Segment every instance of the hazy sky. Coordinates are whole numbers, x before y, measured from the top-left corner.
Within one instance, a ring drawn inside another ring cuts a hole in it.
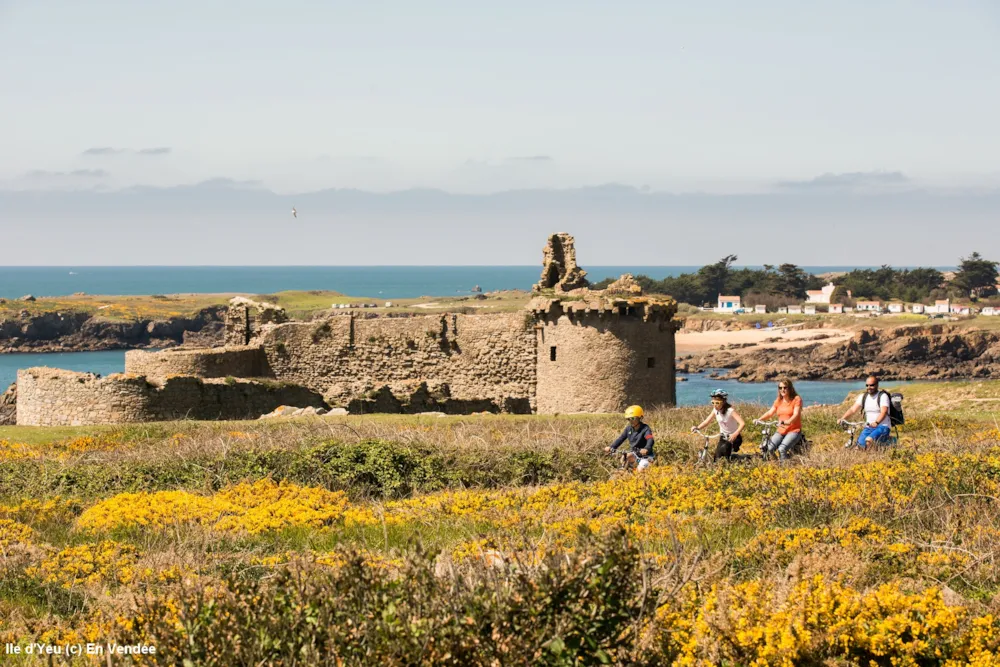
[[[0,106],[3,120],[0,180],[22,179],[37,187],[47,171],[70,175],[63,180],[109,185],[190,183],[214,177],[260,180],[283,193],[327,187],[357,187],[379,191],[418,186],[481,192],[528,186],[575,186],[613,181],[664,189],[739,190],[827,173],[896,170],[922,182],[1000,184],[1000,5],[994,0],[716,0],[447,2],[272,0],[183,0],[148,2],[129,0],[0,0]],[[160,148],[160,153],[136,155],[137,150]],[[108,147],[126,152],[93,154]]]
[[[385,259],[419,251],[427,264],[440,256],[469,264],[467,238],[494,238],[521,224],[532,232],[504,264],[534,262],[544,233],[592,226],[601,254],[590,263],[621,264],[616,236],[600,227],[630,225],[634,236],[658,240],[634,248],[645,264],[692,264],[735,251],[748,261],[770,261],[767,226],[777,220],[816,223],[806,264],[831,264],[857,257],[944,255],[932,263],[949,264],[975,239],[996,245],[996,198],[967,192],[1000,189],[1000,5],[994,0],[795,0],[444,2],[275,0],[139,2],[132,0],[0,0],[0,231],[23,245],[2,263],[61,263],[93,240],[92,264],[145,256],[163,263],[197,263],[213,252],[171,235],[150,243],[156,231],[193,225],[214,242],[238,229],[247,234],[291,223],[287,211],[301,194],[334,187],[383,193],[418,187],[477,195],[522,188],[570,188],[619,182],[655,193],[761,194],[766,202],[727,198],[711,204],[684,198],[636,208],[631,194],[591,209],[573,196],[556,207],[525,198],[516,226],[497,214],[489,198],[457,205],[464,212],[447,225],[422,203],[387,213],[376,199],[343,212],[344,199],[322,199],[297,222],[316,242],[293,253],[256,243],[243,257],[271,263],[308,263],[345,238],[365,239],[359,220],[393,234]],[[910,233],[891,252],[815,245],[842,221],[835,211],[851,212],[847,225],[895,223],[949,237],[940,243]],[[729,228],[729,239],[681,248],[669,226],[701,236]],[[226,192],[205,198],[205,188],[117,193],[122,187],[192,185],[210,180]],[[61,190],[105,192],[97,199],[28,199],[24,192],[56,193]],[[884,193],[941,192],[957,200],[879,199]],[[266,189],[251,214],[236,214],[245,188]],[[428,214],[444,236],[435,238],[407,223]],[[490,253],[514,252],[504,244],[491,244]],[[328,253],[326,263],[353,263]]]

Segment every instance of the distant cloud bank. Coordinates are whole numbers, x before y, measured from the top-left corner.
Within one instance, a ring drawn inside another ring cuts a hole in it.
[[[826,173],[806,181],[785,181],[777,184],[779,188],[793,190],[823,190],[889,187],[912,184],[912,181],[901,172],[897,171],[890,172],[880,171],[873,172],[855,172],[835,174],[831,173]]]
[[[131,154],[149,156],[165,155],[172,153],[172,148],[168,147],[154,147],[134,149],[107,147],[93,147],[87,149],[80,154],[85,157],[110,156],[124,154]]]

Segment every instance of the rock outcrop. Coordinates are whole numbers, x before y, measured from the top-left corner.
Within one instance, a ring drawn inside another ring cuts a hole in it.
[[[539,283],[533,285],[533,291],[540,291],[546,289],[552,289],[558,292],[567,292],[575,289],[586,288],[589,284],[585,277],[587,273],[577,266],[574,237],[566,233],[558,233],[550,236],[543,252],[543,269]]]
[[[752,382],[769,381],[781,376],[806,379],[854,380],[872,373],[884,379],[901,380],[968,378],[1000,378],[1000,332],[967,329],[941,325],[887,329],[862,329],[846,342],[818,343],[801,347],[780,349],[763,349],[740,355],[727,351],[715,351],[683,362],[689,371],[717,368],[729,369],[724,378]]]
[[[170,347],[185,343],[185,337],[195,333],[201,346],[221,345],[223,341],[223,324],[224,306],[204,308],[192,317],[181,317],[159,320],[118,320],[76,312],[50,312],[33,315],[24,311],[15,319],[0,319],[0,353],[11,352],[89,351],[149,347]]]

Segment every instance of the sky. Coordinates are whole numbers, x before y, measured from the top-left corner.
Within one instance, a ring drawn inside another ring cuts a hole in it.
[[[627,253],[643,264],[697,264],[734,252],[750,263],[770,262],[792,225],[803,235],[794,249],[804,264],[955,262],[957,254],[997,249],[1000,176],[1000,5],[993,0],[642,1],[366,2],[176,0],[172,2],[0,0],[0,232],[13,250],[3,264],[221,263],[219,244],[244,236],[243,263],[535,264],[545,233],[569,230],[594,249],[593,264],[618,264]],[[878,224],[909,230],[891,245],[860,244],[855,236]],[[338,247],[368,245],[378,231],[378,261],[345,261]],[[312,239],[307,248],[262,242],[267,234]]]

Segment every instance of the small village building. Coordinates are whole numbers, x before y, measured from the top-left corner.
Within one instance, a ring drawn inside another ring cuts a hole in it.
[[[758,304],[754,306],[754,312],[757,314],[764,314],[767,312],[766,309],[766,305],[760,304]]]
[[[930,312],[940,314],[946,314],[950,312],[950,301],[948,298],[943,300],[936,300],[932,310],[930,309],[926,312]]]
[[[841,304],[830,304],[829,309],[829,313],[834,314],[842,314],[844,311],[844,306]]]
[[[890,302],[888,305],[888,311],[891,313],[904,313],[904,304],[899,302]]]
[[[811,304],[802,306],[802,310],[803,314],[808,315],[815,315],[817,311],[816,310],[816,306]]]
[[[742,310],[741,301],[741,297],[737,295],[735,296],[725,296],[719,293],[718,298],[718,303],[715,312],[732,313],[738,310]]]
[[[802,314],[802,305],[791,305],[787,307],[787,314]]]
[[[879,301],[857,301],[855,308],[858,311],[874,312],[878,313],[882,311],[881,305]]]
[[[843,309],[843,313],[852,313],[854,312],[854,308],[849,306],[844,306]]]
[[[966,315],[970,314],[970,307],[966,305],[952,304],[951,309],[951,314]]]
[[[829,304],[833,293],[837,287],[831,282],[819,290],[807,290],[807,302],[810,303]]]
[[[788,314],[788,307],[779,307],[777,311],[780,314]]]
[[[925,306],[922,304],[912,304],[910,307],[910,312],[916,314],[921,314],[925,312]]]
[[[990,306],[986,306],[982,308],[981,314],[985,316],[989,316],[1000,315],[1000,309]]]

